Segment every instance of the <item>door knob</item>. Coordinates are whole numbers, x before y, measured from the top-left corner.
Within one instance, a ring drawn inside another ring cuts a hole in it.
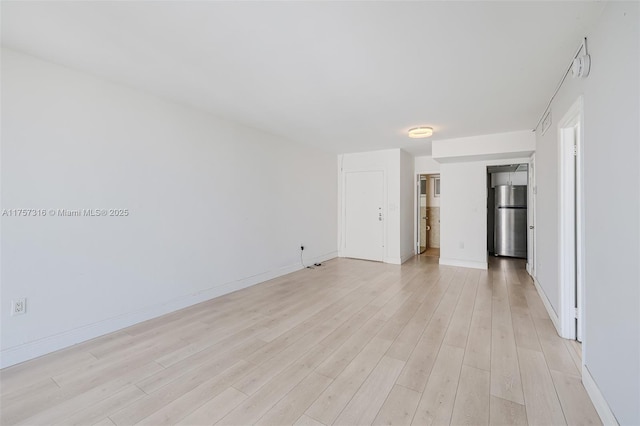
[[[534,226],[529,226],[529,229],[534,229]]]

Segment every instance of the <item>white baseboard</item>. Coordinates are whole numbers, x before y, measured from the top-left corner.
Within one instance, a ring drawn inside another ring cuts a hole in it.
[[[562,336],[559,320],[557,314],[553,308],[544,291],[535,277],[532,277],[536,289],[542,301],[559,336]]]
[[[405,263],[408,260],[415,256],[416,255],[412,252],[406,254],[401,257],[401,263]]]
[[[452,266],[486,270],[489,268],[487,262],[467,261],[455,259],[449,259],[440,257],[439,264],[442,265]]]
[[[0,354],[0,368],[4,368],[83,342],[133,325],[151,319],[236,291],[240,290],[265,281],[303,269],[301,264],[296,264],[279,268],[253,276],[215,286],[202,291],[177,298],[164,303],[136,311],[123,314],[54,335],[2,350]],[[310,264],[323,262],[337,257],[337,252],[333,252],[307,260]]]
[[[384,257],[382,260],[383,263],[391,264],[395,264],[399,265],[405,262],[414,256],[416,256],[412,253],[409,254],[402,257]],[[367,259],[361,259],[357,257],[353,257],[342,255],[344,254],[339,254],[338,257],[350,258],[358,260],[369,260]]]
[[[582,382],[602,422],[606,426],[616,426],[619,424],[605,399],[588,369],[584,364],[582,367]]]

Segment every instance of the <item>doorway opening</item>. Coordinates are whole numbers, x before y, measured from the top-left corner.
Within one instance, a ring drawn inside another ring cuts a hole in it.
[[[583,282],[582,219],[581,160],[580,149],[582,137],[582,98],[579,98],[570,108],[558,125],[559,151],[559,223],[560,227],[559,238],[560,242],[559,255],[560,311],[559,315],[561,332],[562,337],[582,341],[583,305],[584,307]]]
[[[528,163],[516,164],[487,166],[487,250],[490,255],[527,259],[528,249],[527,243],[528,235]]]
[[[417,204],[418,208],[417,245],[419,255],[440,257],[440,174],[419,174],[418,179],[419,188]]]

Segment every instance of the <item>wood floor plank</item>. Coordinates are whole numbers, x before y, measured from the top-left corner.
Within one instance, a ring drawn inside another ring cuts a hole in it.
[[[191,426],[200,425],[210,425],[218,421],[237,406],[249,396],[231,387],[229,387],[221,393],[214,397],[177,423],[177,425]]]
[[[473,367],[489,371],[491,363],[491,342],[492,320],[492,283],[489,281],[487,272],[483,272],[480,276],[469,333],[469,336],[465,350],[464,364]]]
[[[393,358],[384,356],[365,381],[335,421],[336,424],[354,425],[359,424],[371,424],[385,401],[405,363]]]
[[[390,345],[390,341],[376,337],[374,337],[333,382],[304,413],[323,423],[328,424],[332,423],[338,416],[354,395],[370,373],[378,363]]]
[[[492,325],[491,356],[491,394],[520,404],[524,404],[524,399],[516,346],[505,281],[498,279],[493,282]]]
[[[51,424],[55,424],[60,422],[71,415],[91,405],[97,404],[112,395],[122,391],[131,384],[126,379],[116,379],[101,384],[85,392],[74,395],[72,398],[66,399],[50,406],[46,409],[39,411],[40,407],[33,407],[30,409],[25,409],[24,414],[20,417],[29,416],[15,423],[25,425]],[[9,425],[15,422],[12,420],[8,420]]]
[[[176,424],[196,409],[200,407],[213,397],[215,397],[225,391],[236,378],[253,367],[248,363],[241,360],[220,375],[199,384],[176,399],[166,404],[135,424],[153,426]]]
[[[451,423],[455,425],[486,425],[489,423],[490,391],[490,375],[488,371],[483,370],[463,365],[461,373],[454,405]]]
[[[522,284],[518,283],[517,284],[508,282],[507,287],[510,305],[512,313],[513,314],[517,313],[522,314],[529,314],[529,309],[526,297],[525,288]]]
[[[445,294],[452,280],[453,276],[452,270],[447,273],[443,273],[439,278],[435,285],[428,289],[426,297],[424,301],[393,343],[386,354],[402,361],[407,361],[422,336],[424,329],[431,319]]]
[[[86,351],[76,350],[72,347],[37,358],[33,360],[0,370],[0,383],[2,383],[0,391],[3,396],[9,393],[14,393],[19,390],[32,386],[37,383],[56,374],[59,374],[70,369],[77,369],[96,362],[96,357]]]
[[[371,316],[379,311],[378,307],[365,306],[379,295],[378,287],[382,288],[382,281],[371,286],[359,285],[356,290],[365,287],[371,290],[365,297],[355,292],[333,304],[297,326],[282,334],[251,355],[247,360],[258,364],[272,357],[307,334],[310,328],[319,323],[327,323],[331,322],[336,325],[329,335],[320,340],[325,346],[329,346],[329,339],[339,340],[342,336],[347,339],[359,325]],[[342,333],[340,337],[335,335]]]
[[[525,291],[525,295],[530,314],[534,320],[537,319],[549,319],[549,316],[543,303],[540,297],[535,288],[531,288],[526,290]]]
[[[426,327],[420,340],[414,349],[405,366],[397,382],[398,384],[409,388],[419,392],[422,392],[426,384],[439,351],[464,283],[466,272],[459,275],[457,280],[454,280],[447,290],[436,310],[436,311]]]
[[[350,338],[368,321],[379,311],[378,307],[367,305],[359,310],[339,327],[326,337],[319,342],[324,346],[328,346],[337,347],[341,345]]]
[[[452,318],[447,330],[444,340],[444,344],[455,346],[462,348],[466,348],[470,324],[473,312],[478,287],[479,271],[473,271],[468,274],[465,284],[460,296]]]
[[[216,424],[227,425],[243,425],[252,424],[256,422],[270,410],[281,399],[286,395],[307,376],[311,373],[321,358],[326,355],[318,351],[313,350],[308,352],[303,359],[297,361],[275,377],[244,401]]]
[[[601,425],[602,423],[595,409],[592,404],[579,376],[568,375],[557,371],[551,370],[551,375],[568,425]]]
[[[310,350],[314,342],[318,340],[312,334],[304,337],[299,341],[287,347],[284,351],[260,364],[254,369],[249,371],[232,384],[235,388],[248,395],[252,395],[266,383],[283,371],[291,364]]]
[[[175,350],[162,355],[156,358],[155,361],[166,368],[172,367],[173,365],[185,360],[191,365],[195,365],[194,360],[198,360],[205,353],[219,352],[219,348],[230,349],[237,345],[251,341],[256,342],[267,328],[257,325],[249,326],[229,335],[225,338],[219,339],[204,333],[196,340],[189,342]],[[267,344],[265,342],[260,345],[263,347]],[[182,369],[184,364],[178,368]],[[201,351],[204,353],[198,355]]]
[[[449,424],[451,420],[464,354],[464,349],[443,344],[438,354],[437,359],[423,393],[414,417],[412,424],[417,425],[436,425]]]
[[[110,418],[107,417],[93,424],[93,426],[116,426]]]
[[[134,356],[130,356],[127,358],[118,359],[108,363],[96,362],[89,365],[85,368],[74,370],[70,370],[60,375],[53,376],[52,378],[61,388],[88,387],[94,387],[114,377],[127,374],[129,372],[139,369],[144,366],[153,366],[156,371],[162,370],[161,366],[154,362],[149,363],[149,359],[153,357],[154,352],[151,348]],[[183,344],[177,341],[170,341],[158,346],[164,349],[171,347],[176,348]]]
[[[343,344],[317,368],[317,372],[328,377],[335,378],[342,372],[363,349],[379,331],[385,323],[384,319],[374,316],[360,329]],[[387,338],[383,340],[389,341]]]
[[[564,343],[564,340],[558,334],[550,319],[544,319],[536,318],[534,322],[546,361],[550,369],[558,371],[571,375],[580,375],[580,372],[571,356],[569,351]]]
[[[399,385],[394,385],[385,402],[379,411],[372,424],[377,426],[388,425],[410,425],[413,418],[421,397],[421,393],[415,391]]]
[[[50,395],[60,392],[60,387],[49,377],[47,377],[42,380],[25,387],[20,386],[16,386],[16,390],[9,392],[2,396],[0,400],[5,407],[13,407],[17,404],[19,404],[26,399],[33,398],[34,395]],[[5,412],[0,410],[0,420],[4,419]],[[12,389],[12,387],[7,386],[8,389]]]
[[[292,424],[303,415],[306,410],[330,384],[333,380],[325,376],[313,372],[297,385],[256,423],[256,425],[281,425]]]
[[[241,360],[230,365],[224,364],[203,364],[200,369],[193,370],[175,380],[170,386],[163,387],[120,410],[114,412],[110,417],[117,425],[133,425],[158,412],[204,383],[210,381],[220,383],[224,386],[230,386],[232,381],[245,371],[255,367],[252,363]]]
[[[536,330],[533,321],[528,313],[516,312],[512,312],[512,321],[516,345],[515,346],[538,351],[542,351]]]
[[[546,364],[544,355],[540,352],[522,348],[518,348],[518,353],[520,361],[524,394],[528,420],[529,424],[552,425],[563,425],[567,424],[549,371]]]
[[[402,361],[407,361],[416,346],[420,340],[426,326],[431,319],[445,293],[446,288],[436,288],[423,303],[402,330],[399,335],[394,341],[387,354],[388,355]]]
[[[2,410],[3,424],[12,424],[22,421],[34,423],[55,423],[67,416],[85,408],[89,404],[96,403],[132,384],[140,378],[149,376],[160,368],[157,364],[150,362],[124,374],[107,381],[103,378],[91,381],[91,384],[82,384],[64,389],[60,388],[51,392],[33,393],[10,405],[3,405]]]
[[[527,418],[525,406],[508,400],[491,395],[490,400],[490,425],[502,426],[529,425]]]
[[[128,385],[120,391],[108,397],[101,401],[62,419],[58,424],[61,426],[81,426],[93,423],[102,419],[107,415],[128,405],[145,396],[146,394],[134,385]]]
[[[217,374],[234,364],[246,354],[251,353],[266,344],[262,340],[249,337],[248,341],[242,338],[236,346],[232,345],[228,348],[211,347],[210,349],[203,350],[172,365],[143,380],[138,381],[136,384],[146,393],[150,394],[182,377],[187,375],[197,377],[203,374]],[[249,332],[250,337],[253,333]]]
[[[325,426],[324,424],[304,414],[294,423],[294,426]]]

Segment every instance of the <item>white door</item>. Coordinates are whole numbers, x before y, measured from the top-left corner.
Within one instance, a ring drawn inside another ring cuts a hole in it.
[[[384,188],[384,173],[380,171],[366,171],[364,172],[351,172],[345,173],[345,197],[344,201],[345,211],[345,231],[344,256],[349,257],[369,260],[382,261],[384,256],[384,214],[383,210]]]

